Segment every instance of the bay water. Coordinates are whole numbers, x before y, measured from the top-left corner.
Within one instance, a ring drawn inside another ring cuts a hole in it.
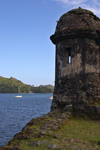
[[[14,135],[22,130],[22,129],[31,119],[42,116],[50,111],[51,103],[53,101],[48,98],[54,94],[50,93],[45,94],[45,93],[42,94],[38,93],[40,94],[34,93],[36,94],[22,94],[22,97],[20,98],[14,98],[14,94],[0,94],[0,147],[2,147],[7,144],[8,141],[12,139]]]

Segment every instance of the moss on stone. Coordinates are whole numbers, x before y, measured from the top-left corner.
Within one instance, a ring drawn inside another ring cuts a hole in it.
[[[2,149],[0,149],[1,150],[10,150],[16,148],[14,149],[27,150],[33,150],[31,149],[38,150],[49,150],[48,145],[52,147],[52,145],[56,145],[56,146],[55,150],[62,149],[67,149],[69,150],[74,148],[75,149],[81,149],[79,148],[88,149],[86,148],[90,149],[95,150],[100,148],[98,144],[97,144],[100,139],[99,138],[100,132],[99,127],[100,129],[100,122],[98,121],[89,120],[81,118],[71,118],[68,120],[67,118],[63,118],[61,117],[67,114],[61,113],[63,114],[56,113],[52,113],[48,115],[52,116],[50,117],[47,115],[44,116],[43,124],[45,124],[45,120],[49,120],[58,125],[61,120],[62,124],[59,128],[56,129],[52,128],[47,131],[46,129],[45,133],[46,131],[46,134],[39,137],[34,137],[31,136],[30,139],[19,139],[21,140],[16,139],[12,139],[11,142]],[[38,123],[39,124],[41,124],[41,116]],[[30,132],[26,131],[26,135],[29,135],[29,133]],[[32,130],[30,131],[32,135],[34,134]],[[59,121],[57,124],[57,120]],[[31,144],[32,142],[33,144],[33,145]],[[75,145],[74,146],[74,147],[71,146]],[[36,119],[37,121],[37,118]]]
[[[73,14],[73,15],[86,14],[93,15],[94,17],[94,13],[92,11],[85,9],[79,7],[78,9],[74,9],[69,11],[61,16],[60,19],[61,19],[66,16],[69,16]]]

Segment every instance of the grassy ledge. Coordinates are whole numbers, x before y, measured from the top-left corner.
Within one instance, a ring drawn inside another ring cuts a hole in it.
[[[100,121],[96,121],[87,119],[79,118],[75,118],[71,117],[71,113],[70,112],[62,113],[57,113],[51,112],[41,117],[33,119],[24,127],[20,133],[16,134],[12,140],[8,142],[8,143],[4,148],[0,148],[0,150],[46,150],[52,149],[59,150],[100,150],[100,146],[98,143],[100,140]]]

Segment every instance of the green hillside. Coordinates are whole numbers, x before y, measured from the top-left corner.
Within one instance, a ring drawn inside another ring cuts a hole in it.
[[[51,85],[52,86],[48,88],[48,86],[49,85],[36,87],[28,85],[23,83],[19,80],[16,79],[12,77],[11,78],[7,78],[0,76],[0,93],[19,93],[17,92],[22,93],[52,93],[53,91],[53,86]]]

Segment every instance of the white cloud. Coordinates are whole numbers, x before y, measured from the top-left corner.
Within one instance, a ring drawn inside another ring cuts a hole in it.
[[[87,9],[88,9],[94,12],[94,14],[96,14],[100,16],[100,0],[55,0],[53,1],[60,2],[61,3],[63,7],[69,8],[73,8],[71,9],[81,7]]]

